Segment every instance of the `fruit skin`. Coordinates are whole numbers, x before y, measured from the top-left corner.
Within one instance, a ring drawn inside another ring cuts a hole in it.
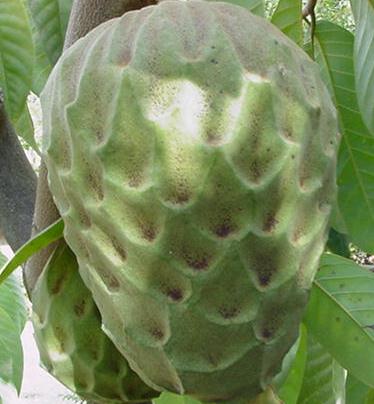
[[[50,373],[66,386],[86,400],[92,400],[96,403],[108,404],[133,403],[151,403],[150,399],[159,396],[158,392],[152,390],[142,382],[136,374],[129,368],[128,363],[101,329],[101,317],[89,291],[84,284],[79,275],[77,262],[75,256],[64,242],[60,242],[40,276],[32,295],[33,309],[32,317],[35,333],[35,338],[41,357],[41,361]]]
[[[78,258],[81,276],[91,291],[101,313],[106,332],[145,382],[156,389],[187,393],[203,401],[232,401],[254,397],[266,388],[280,369],[282,359],[297,338],[299,324],[325,241],[331,207],[335,198],[335,163],[339,140],[335,109],[320,78],[317,65],[298,47],[270,24],[239,7],[223,3],[192,1],[165,1],[103,24],[67,51],[56,66],[42,95],[44,122],[44,152],[49,172],[50,187],[65,224],[65,238]]]

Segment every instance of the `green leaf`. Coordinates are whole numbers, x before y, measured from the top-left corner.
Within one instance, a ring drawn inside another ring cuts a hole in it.
[[[52,65],[48,58],[48,57],[43,48],[41,44],[37,34],[35,32],[34,36],[35,50],[35,61],[33,81],[32,86],[32,90],[35,94],[39,96],[43,89],[52,70]]]
[[[40,39],[46,53],[52,65],[54,65],[62,53],[66,30],[72,4],[72,0],[30,0],[30,6],[33,18],[40,36]]]
[[[4,309],[0,307],[0,379],[6,383],[14,385],[19,394],[21,388],[23,372],[23,354],[20,336],[20,331],[17,325]]]
[[[356,25],[354,44],[354,61],[356,85],[359,106],[366,124],[374,137],[374,0],[351,0],[351,5],[353,12]]]
[[[308,340],[306,365],[303,382],[299,398],[297,404],[335,404],[338,399],[344,398],[344,391],[345,385],[344,370],[314,337],[309,332],[307,339]]]
[[[21,247],[9,261],[1,268],[0,273],[0,286],[10,274],[21,265],[27,261],[30,257],[45,247],[57,240],[62,238],[63,234],[64,224],[62,218],[61,218],[55,222],[31,239]]]
[[[362,120],[358,107],[355,86],[353,63],[353,35],[346,30],[334,24],[327,22],[322,22],[317,24],[315,35],[316,59],[320,65],[322,74],[331,92],[339,113],[340,125],[343,136],[339,154],[338,175],[339,192],[338,197],[339,209],[352,242],[367,252],[374,252],[374,137],[370,135]]]
[[[24,109],[21,115],[15,125],[16,132],[36,153],[40,155],[40,152],[34,136],[34,126],[30,114],[27,104],[26,104]]]
[[[345,222],[341,212],[340,211],[337,201],[336,202],[333,207],[330,219],[331,225],[336,231],[346,236],[348,235],[348,231],[347,231]]]
[[[357,378],[369,386],[374,387],[374,273],[345,258],[331,254],[324,254],[321,261],[321,265],[314,282],[304,321],[308,329],[313,335],[329,352],[339,363]]]
[[[366,400],[365,404],[373,404],[374,402],[374,389],[371,389],[369,392],[367,397]]]
[[[265,9],[263,0],[223,0],[224,2],[235,5],[240,6],[245,8],[254,14],[255,14],[261,17],[264,17],[265,13],[264,9]],[[207,0],[210,1],[221,1],[219,0]]]
[[[17,278],[12,274],[0,286],[0,308],[7,312],[10,317],[17,326],[20,334],[21,333],[25,325],[27,317],[26,303],[24,293]],[[6,257],[0,253],[0,266],[4,265],[6,261]]]
[[[31,13],[30,7],[27,7],[32,34],[32,39],[34,44],[35,54],[35,59],[33,73],[33,77],[32,82],[31,89],[33,93],[39,96],[48,78],[53,66],[49,60],[47,55],[45,51],[36,26]]]
[[[283,384],[278,391],[278,395],[281,400],[285,403],[290,404],[296,404],[300,393],[303,380],[307,356],[307,334],[305,326],[301,324],[300,331],[300,335],[298,341],[296,356],[295,357],[286,379]]]
[[[0,0],[0,84],[5,96],[5,105],[8,112],[13,121],[16,121],[22,112],[31,86],[33,69],[34,53],[30,27],[28,17],[22,0]]]
[[[26,323],[27,317],[27,313],[25,296],[20,284],[19,280],[12,274],[0,285],[0,307],[6,311],[18,328],[20,333],[22,332]]]
[[[298,0],[279,0],[277,7],[270,21],[275,25],[284,33],[291,39],[299,45],[302,46],[303,42],[302,19],[302,2]]]
[[[350,254],[349,243],[345,234],[341,233],[337,231],[333,228],[330,228],[328,240],[326,246],[329,251],[329,252],[348,258],[350,257]]]
[[[300,345],[301,337],[301,330],[300,328],[298,338],[292,346],[284,357],[282,362],[281,369],[277,375],[273,378],[272,383],[272,388],[279,392],[280,389],[286,381],[288,377],[294,362]]]
[[[367,399],[370,391],[374,391],[350,374],[348,374],[346,384],[346,404],[355,404],[359,403],[366,404],[372,404],[373,402],[370,403]]]
[[[158,399],[154,400],[153,399],[154,404],[202,404],[198,401],[194,399],[187,396],[182,396],[170,393],[162,393],[160,397]]]

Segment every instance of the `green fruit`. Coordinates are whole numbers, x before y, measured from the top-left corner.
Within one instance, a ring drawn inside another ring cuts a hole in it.
[[[101,317],[93,301],[90,291],[86,288],[79,275],[76,257],[63,241],[54,252],[39,278],[32,295],[33,309],[33,322],[35,333],[35,338],[41,357],[41,361],[52,375],[69,388],[85,399],[104,404],[111,403],[115,404],[133,402],[139,403],[150,402],[150,398],[156,397],[160,394],[153,391],[141,381],[137,375],[129,368],[128,363],[101,329]]]
[[[334,201],[336,151],[339,143],[336,112],[319,75],[318,66],[299,48],[273,26],[239,7],[223,3],[195,1],[166,1],[127,14],[100,26],[66,52],[53,71],[42,97],[44,117],[44,151],[49,173],[50,187],[65,224],[65,238],[79,259],[81,277],[91,291],[103,318],[104,329],[143,380],[153,388],[189,394],[203,401],[231,400],[254,397],[266,388],[280,369],[282,359],[297,338],[299,324],[325,241],[331,207]]]

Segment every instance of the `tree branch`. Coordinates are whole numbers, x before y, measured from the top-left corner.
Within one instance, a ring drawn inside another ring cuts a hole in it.
[[[5,109],[3,96],[0,89],[0,151],[1,155],[0,164],[0,227],[7,242],[14,251],[16,250],[29,239],[31,232],[32,218],[34,207],[37,177],[30,164],[27,158],[16,134],[7,116]]]
[[[317,3],[317,0],[308,0],[307,4],[304,7],[302,11],[302,17],[305,18],[310,15],[313,15],[314,13],[315,8]]]
[[[307,4],[305,6],[302,11],[302,17],[310,27],[310,32],[312,51],[312,58],[314,61],[314,36],[316,24],[315,8],[318,0],[308,0]],[[310,16],[311,21],[308,20],[307,16]]]
[[[33,226],[32,235],[36,234],[57,220],[60,216],[55,205],[51,194],[48,187],[47,174],[47,170],[45,164],[42,162],[40,166],[39,173],[36,195],[35,210],[33,221]],[[24,269],[23,274],[23,278],[26,289],[30,297],[37,280],[50,256],[53,252],[58,242],[50,244],[50,245],[31,257]]]
[[[64,49],[66,49],[72,45],[75,41],[84,36],[95,27],[108,20],[120,16],[128,11],[139,9],[148,5],[157,4],[157,0],[79,0],[75,0],[73,4],[64,45]]]

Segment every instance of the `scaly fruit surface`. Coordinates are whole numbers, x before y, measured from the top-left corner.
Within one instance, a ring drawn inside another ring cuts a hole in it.
[[[108,404],[133,403],[150,403],[152,397],[156,397],[160,394],[152,390],[142,382],[138,376],[130,369],[128,363],[101,329],[101,317],[89,291],[80,277],[76,257],[63,241],[54,252],[39,278],[32,295],[33,309],[33,322],[35,333],[35,338],[41,357],[41,361],[50,373],[66,386],[86,400],[92,400],[96,403]]]
[[[317,65],[299,48],[273,26],[239,7],[223,3],[192,1],[166,1],[127,14],[100,26],[66,52],[53,71],[42,97],[44,121],[44,151],[49,173],[50,187],[65,224],[65,237],[78,258],[81,276],[92,293],[102,315],[106,332],[146,383],[157,389],[189,394],[204,401],[225,401],[253,397],[265,389],[279,370],[283,358],[297,337],[299,324],[326,237],[326,230],[335,193],[335,159],[339,141],[335,109],[320,78]]]

